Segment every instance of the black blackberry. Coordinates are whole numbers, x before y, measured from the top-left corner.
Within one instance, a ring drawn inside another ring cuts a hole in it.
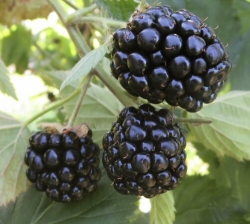
[[[78,137],[75,133],[71,131],[63,132],[62,134],[56,133],[52,134],[43,132],[35,132],[30,138],[29,142],[30,144],[25,154],[24,159],[25,164],[29,167],[26,171],[26,175],[29,180],[34,183],[35,187],[38,191],[46,192],[47,196],[51,199],[58,202],[68,202],[80,200],[86,195],[94,191],[97,187],[97,183],[101,177],[101,172],[99,168],[99,159],[100,149],[98,145],[92,141],[92,133],[91,129],[88,129],[88,133],[82,137]]]
[[[117,29],[113,36],[113,43],[112,58],[110,66],[112,74],[119,82],[124,89],[133,96],[139,96],[146,99],[151,103],[157,104],[165,101],[173,106],[179,106],[191,112],[196,112],[202,108],[203,103],[210,103],[216,99],[217,94],[222,88],[231,69],[232,65],[228,55],[222,43],[216,36],[214,30],[198,17],[188,10],[183,9],[173,12],[169,6],[156,6],[148,9],[142,13],[138,12],[134,15],[126,28]],[[204,89],[210,89],[206,92],[206,96],[203,95]]]
[[[110,131],[105,134],[103,138],[103,149],[104,149],[102,161],[109,177],[113,182],[114,187],[120,194],[129,194],[148,197],[149,198],[175,188],[178,186],[180,180],[185,176],[187,169],[185,162],[186,156],[185,149],[186,143],[185,138],[179,125],[174,123],[173,116],[168,109],[161,109],[157,111],[151,104],[142,104],[139,108],[131,107],[127,107],[122,110],[113,124]]]

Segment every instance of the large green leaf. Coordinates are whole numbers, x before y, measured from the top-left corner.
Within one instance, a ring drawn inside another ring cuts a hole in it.
[[[134,0],[112,0],[114,1],[106,0],[94,0],[95,2],[107,11],[109,15],[115,19],[127,21],[133,12],[135,11],[137,4]]]
[[[213,150],[216,154],[220,156],[227,155],[237,159],[237,160],[241,160],[245,159],[250,160],[250,137],[250,121],[249,117],[250,109],[250,92],[238,91],[233,91],[219,98],[214,102],[210,104],[205,105],[202,110],[196,113],[188,113],[186,117],[195,119],[208,118],[212,120],[212,123],[208,125],[202,125],[198,126],[188,125],[192,133],[198,141],[199,141],[209,149]]]
[[[25,174],[25,170],[26,168],[23,161],[24,154],[27,148],[27,143],[30,133],[26,128],[22,128],[21,124],[13,118],[4,113],[0,112],[0,171],[1,175],[0,182],[0,206],[6,204],[10,201],[14,200],[22,191],[26,190],[27,186],[27,180]]]
[[[10,96],[14,98],[15,99],[17,99],[17,97],[13,86],[12,83],[11,83],[9,78],[7,69],[3,62],[1,58],[0,59],[0,90],[1,92]]]
[[[88,195],[81,201],[69,204],[51,202],[44,193],[38,192],[35,190],[33,186],[26,192],[21,195],[14,203],[10,203],[7,208],[2,207],[0,210],[0,223],[9,224],[23,224],[27,223],[32,224],[50,224],[54,223],[61,224],[66,224],[70,223],[75,224],[87,223],[91,224],[95,223],[96,224],[102,223],[103,224],[118,223],[116,224],[128,223],[127,217],[133,214],[136,207],[135,205],[136,197],[122,195],[115,191],[108,177],[103,172],[103,176],[98,185],[98,189],[92,194]]]
[[[175,203],[173,195],[171,191],[168,192],[163,194],[158,195],[155,197],[151,199],[151,205],[152,207],[150,213],[150,223],[155,224],[172,224],[175,219],[175,207],[174,205]]]
[[[61,90],[66,86],[82,78],[82,77],[90,72],[92,68],[94,68],[97,64],[105,55],[108,49],[109,42],[106,42],[106,43],[99,47],[93,50],[83,57],[72,69],[69,73],[65,80],[63,82],[61,86]]]
[[[238,223],[243,224],[247,223],[244,217],[247,212],[243,206],[239,204],[237,198],[231,195],[231,189],[224,187],[218,187],[215,181],[210,179],[205,176],[189,176],[185,177],[181,185],[173,191],[174,196],[177,210],[175,224],[198,224],[202,223],[209,224],[219,224],[223,223],[232,224],[236,224]]]
[[[31,31],[26,29],[25,27],[21,25],[17,25],[15,28],[11,29],[11,30],[10,34],[2,39],[2,47],[1,52],[2,58],[6,65],[15,64],[16,66],[16,71],[21,74],[22,73],[27,69],[29,60],[29,56],[31,48],[32,40],[32,36]]]

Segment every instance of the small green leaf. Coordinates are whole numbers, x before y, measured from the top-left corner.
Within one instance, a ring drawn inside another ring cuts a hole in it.
[[[106,0],[93,0],[95,1],[97,5],[99,5],[106,10],[111,17],[115,19],[120,20],[127,21],[133,12],[135,11],[137,4],[134,0],[112,0],[114,1]]]
[[[13,87],[12,83],[11,83],[9,78],[7,69],[3,62],[1,58],[0,59],[0,91],[3,93],[8,95],[17,100],[17,98],[14,87]]]
[[[176,219],[175,224],[196,224],[205,223],[222,224],[220,223],[234,224],[238,223],[245,224],[244,215],[247,212],[243,206],[238,202],[237,198],[232,195],[232,191],[228,188],[224,187],[219,187],[216,185],[216,181],[210,179],[206,176],[186,176],[183,180],[180,186],[176,188],[173,192],[175,200],[177,213],[176,214]]]
[[[150,200],[151,201],[151,205],[152,207],[150,213],[150,223],[153,224],[171,224],[174,222],[175,218],[175,203],[173,195],[171,191],[166,192],[166,193],[158,195]]]
[[[238,91],[233,91],[219,98],[214,102],[210,104],[204,105],[203,109],[196,113],[188,113],[187,116],[189,118],[208,118],[212,120],[212,123],[208,125],[204,124],[199,126],[194,126],[190,124],[188,126],[195,137],[199,141],[209,149],[213,150],[216,154],[220,156],[227,155],[232,157],[238,160],[244,160],[242,159],[250,160],[250,137],[250,121],[249,117],[250,109],[250,92]]]
[[[0,171],[1,175],[0,182],[0,206],[8,203],[16,198],[22,191],[26,190],[27,186],[27,179],[25,173],[26,168],[23,162],[24,154],[27,148],[27,143],[30,133],[26,128],[22,128],[22,124],[17,121],[13,118],[4,113],[0,112]]]
[[[62,84],[60,90],[61,90],[66,86],[77,80],[81,79],[82,77],[90,72],[92,68],[94,68],[98,63],[105,55],[108,49],[109,42],[106,42],[106,43],[99,47],[93,50],[83,57],[72,69]]]

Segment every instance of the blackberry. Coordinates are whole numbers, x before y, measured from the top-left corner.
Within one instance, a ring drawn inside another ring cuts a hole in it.
[[[126,28],[122,28],[115,31],[113,35],[113,41],[112,58],[110,64],[112,74],[119,82],[124,89],[130,94],[136,97],[141,97],[148,100],[148,102],[158,104],[164,101],[173,106],[179,106],[190,112],[196,112],[201,109],[204,103],[210,103],[215,100],[218,93],[222,88],[227,79],[228,74],[231,70],[232,65],[224,46],[217,36],[212,28],[206,24],[197,16],[184,8],[174,12],[169,6],[156,6],[148,9],[144,12],[138,12],[133,15]],[[204,89],[210,89],[204,94]]]
[[[151,104],[142,104],[139,108],[131,107],[127,107],[122,110],[113,124],[109,132],[106,133],[103,138],[103,154],[102,161],[108,176],[113,182],[114,189],[122,194],[127,194],[140,196],[144,196],[150,198],[177,187],[181,179],[185,176],[187,169],[185,162],[186,158],[185,148],[186,144],[185,137],[179,125],[174,122],[172,113],[166,109],[161,109],[157,111]]]
[[[88,132],[83,136],[78,136],[74,131],[68,131],[61,133],[48,133],[41,131],[34,133],[30,138],[29,142],[30,144],[24,156],[24,161],[28,168],[26,171],[26,176],[34,185],[38,191],[46,192],[46,195],[52,200],[59,202],[69,202],[81,200],[86,195],[94,191],[97,187],[97,183],[101,177],[101,172],[99,168],[99,161],[100,148],[92,139],[92,131],[88,127]]]

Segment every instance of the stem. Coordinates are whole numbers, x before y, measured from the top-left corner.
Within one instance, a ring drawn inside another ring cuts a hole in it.
[[[95,16],[87,16],[83,17],[77,18],[72,21],[71,20],[72,24],[81,24],[89,22],[90,23],[94,23],[96,22],[108,24],[108,25],[116,27],[126,27],[126,22],[121,21],[112,19],[99,17]]]
[[[90,6],[85,8],[80,9],[75,12],[71,14],[67,17],[65,22],[68,24],[69,24],[75,20],[76,20],[80,17],[85,15],[93,11],[98,7],[96,6],[98,5],[94,4]]]
[[[23,125],[25,127],[43,115],[51,110],[52,110],[61,106],[73,98],[77,95],[78,95],[80,91],[80,87],[79,87],[75,89],[74,92],[65,98],[54,103],[49,106],[45,109],[39,113],[35,115],[26,121]]]
[[[196,125],[201,124],[208,124],[212,123],[212,121],[207,119],[195,119],[179,118],[174,118],[174,121],[179,123],[183,123],[198,124]]]
[[[73,111],[67,125],[68,127],[72,127],[73,126],[76,119],[78,113],[80,109],[85,96],[90,83],[92,79],[92,75],[91,72],[88,76],[87,74],[86,80],[85,80],[83,85],[81,94],[80,95]]]
[[[79,10],[79,8],[71,2],[68,0],[63,0],[64,2],[72,8],[76,10]]]

